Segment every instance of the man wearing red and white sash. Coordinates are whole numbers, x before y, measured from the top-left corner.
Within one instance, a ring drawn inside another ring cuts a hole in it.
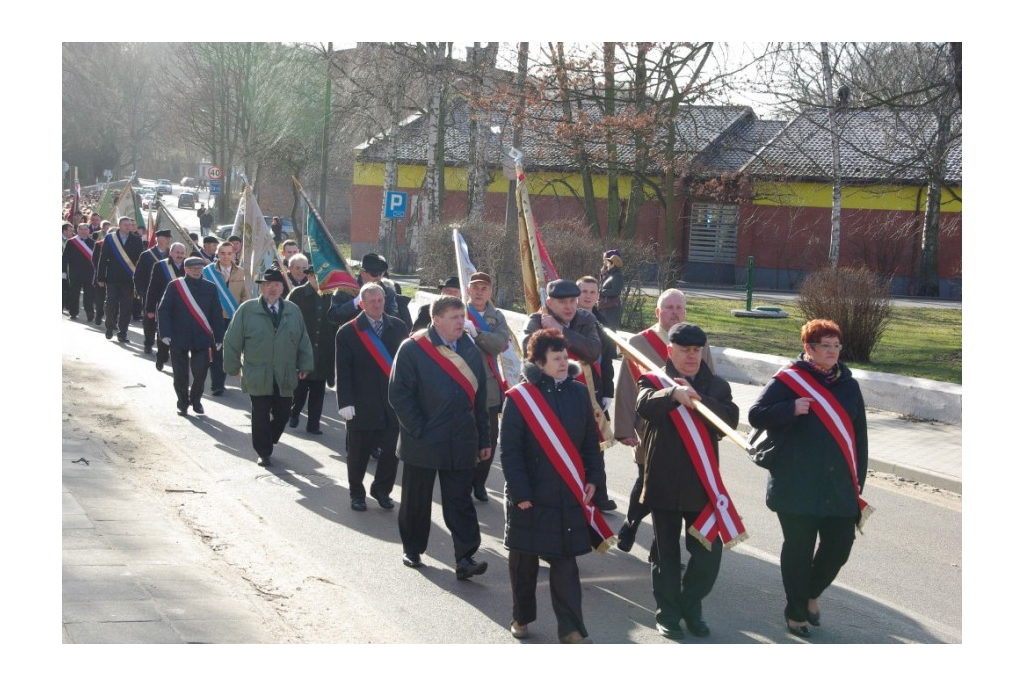
[[[444,520],[452,535],[455,552],[457,579],[462,580],[486,571],[487,563],[473,560],[481,541],[478,519],[471,495],[472,481],[477,462],[491,458],[484,363],[481,352],[465,332],[465,305],[458,297],[442,296],[431,305],[432,323],[427,329],[402,342],[394,359],[389,386],[389,401],[396,413],[400,424],[398,455],[404,464],[402,480],[402,498],[398,519],[404,554],[402,563],[411,568],[422,566],[421,555],[426,551],[431,523],[432,498],[435,478],[440,481],[441,499]]]
[[[508,389],[500,375],[498,356],[509,346],[510,331],[504,316],[490,301],[492,290],[492,281],[489,273],[477,272],[471,275],[469,281],[469,302],[467,307],[466,330],[483,353],[485,363],[490,446],[493,453],[498,441],[498,416],[501,409],[504,393]],[[482,502],[487,502],[486,482],[493,459],[478,462],[473,482],[473,497]]]
[[[639,440],[644,428],[644,420],[636,413],[637,383],[643,369],[624,357],[615,387],[614,424],[614,434],[617,441],[632,448],[638,475],[631,492],[626,518],[618,533],[618,549],[628,552],[632,548],[639,525],[650,512],[650,508],[640,502],[645,470],[644,453],[639,447]],[[644,355],[655,367],[663,367],[668,353],[668,333],[672,326],[686,321],[686,298],[684,292],[671,287],[660,294],[655,307],[656,323],[652,326],[629,338],[629,344]],[[702,347],[701,359],[713,374],[714,368],[709,345]]]
[[[739,409],[732,400],[730,384],[713,374],[701,361],[702,349],[706,346],[707,336],[698,326],[682,323],[670,328],[667,359],[662,372],[640,375],[637,414],[646,422],[639,443],[647,464],[641,501],[651,508],[655,538],[651,550],[653,592],[657,603],[656,622],[659,633],[676,641],[684,636],[680,621],[696,636],[705,637],[711,633],[702,615],[702,599],[710,593],[718,574],[723,546],[733,544],[747,536],[718,472],[718,431],[693,408],[693,400],[699,400],[731,427],[738,425]],[[679,536],[684,535],[690,557],[680,589],[681,552]]]
[[[361,312],[338,330],[335,340],[338,412],[346,424],[347,473],[351,508],[356,511],[366,511],[366,491],[363,481],[371,453],[379,447],[381,451],[369,493],[383,509],[391,509],[395,506],[390,496],[397,476],[396,448],[399,432],[398,418],[388,401],[388,385],[394,357],[400,345],[408,337],[408,330],[402,319],[385,314],[386,293],[381,284],[370,282],[360,288]],[[302,285],[292,295],[307,287]],[[331,324],[323,320],[322,326]]]
[[[95,248],[95,243],[90,236],[90,226],[86,223],[80,223],[77,227],[77,235],[68,239],[64,245],[62,261],[68,289],[67,296],[67,309],[70,319],[77,320],[79,311],[79,299],[80,293],[87,321],[91,321],[94,317],[95,301],[93,253]]]
[[[224,332],[224,324],[215,285],[203,279],[202,270],[206,263],[201,257],[190,257],[184,261],[185,276],[169,283],[158,307],[159,329],[163,343],[169,347],[178,412],[182,415],[187,415],[189,405],[198,414],[205,413],[200,400],[214,349],[220,346]],[[192,378],[191,387],[189,383],[190,371]]]
[[[168,286],[173,280],[185,276],[184,264],[187,254],[186,246],[178,241],[170,245],[168,252],[168,257],[154,264],[151,270],[148,287],[144,299],[144,305],[145,317],[157,322],[157,308]],[[169,349],[162,339],[166,336],[160,334],[157,339],[155,363],[157,371],[162,371],[165,364],[169,359]]]
[[[766,499],[767,506],[778,515],[784,537],[780,557],[780,568],[787,599],[785,614],[789,631],[800,637],[810,636],[808,625],[820,625],[819,595],[830,586],[849,557],[857,528],[871,511],[861,495],[866,481],[868,462],[868,440],[865,404],[858,383],[847,366],[839,361],[843,335],[835,321],[814,319],[802,326],[803,353],[790,366],[778,371],[749,410],[749,422],[755,428],[766,428],[778,445],[770,470]]]

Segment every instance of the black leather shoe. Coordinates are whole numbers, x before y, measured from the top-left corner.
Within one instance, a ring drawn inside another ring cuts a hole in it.
[[[298,425],[299,421],[299,417],[295,415],[294,415],[290,417],[289,424],[288,424],[290,428],[296,428]]]
[[[109,340],[113,338],[114,333],[113,329],[107,329],[105,332],[105,337],[108,341]]]
[[[322,435],[323,431],[319,429],[313,429],[307,428],[306,431],[307,433],[315,435]]]
[[[187,416],[188,412],[188,404],[178,403],[177,408],[178,414],[182,416]]]
[[[635,543],[636,529],[630,525],[628,521],[620,528],[618,535],[618,540],[617,547],[620,551],[629,552]]]
[[[69,320],[76,321],[78,320],[78,315],[76,314],[72,315],[69,315]]]
[[[474,496],[478,501],[482,502],[486,502],[489,500],[485,485],[477,485],[479,486],[474,486],[473,491]]]
[[[615,502],[609,499],[599,503],[596,503],[597,508],[602,511],[612,511],[617,509],[617,506]]]
[[[128,343],[129,341],[127,334],[123,335],[120,334],[117,336],[118,342],[123,343]]]
[[[477,562],[471,557],[465,557],[458,561],[456,567],[457,580],[464,580],[476,575],[481,575],[487,570],[488,566],[487,562]]]
[[[788,632],[796,637],[809,638],[811,634],[807,625],[795,626],[791,624],[789,619],[784,615],[784,618]]]
[[[222,396],[226,390],[223,388],[212,389],[211,394],[214,396]]]
[[[267,457],[258,457],[257,461],[257,465],[267,468],[271,467],[271,459],[268,455]]]
[[[657,631],[663,636],[669,639],[679,641],[685,639],[685,633],[678,625],[674,626],[668,626],[661,624],[663,623],[656,622]]]
[[[144,354],[149,355],[153,354],[153,346],[151,345],[146,345],[144,348]]]
[[[816,627],[820,627],[821,623],[821,615],[820,611],[817,613],[808,612],[808,623],[812,626]]]
[[[393,500],[390,496],[385,495],[381,496],[376,495],[371,491],[370,495],[377,501],[381,508],[390,510],[395,508],[395,504]]]
[[[367,507],[366,503],[364,499],[351,499],[351,509],[355,511],[362,512],[367,511]]]
[[[414,568],[418,568],[422,566],[420,555],[417,553],[407,553],[409,552],[403,554],[402,561],[406,567]]]
[[[711,632],[707,624],[700,615],[696,617],[690,618],[684,617],[684,622],[688,631],[696,637],[708,637]]]
[[[199,401],[192,404],[192,408],[195,413],[201,415],[205,413],[202,405]]]
[[[157,361],[155,365],[158,372],[163,370],[164,366],[164,362],[158,361]]]

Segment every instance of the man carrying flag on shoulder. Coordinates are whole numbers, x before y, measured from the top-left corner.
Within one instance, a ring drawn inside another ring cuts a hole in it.
[[[369,494],[385,509],[395,508],[390,495],[397,476],[396,446],[399,434],[398,417],[388,401],[388,385],[394,359],[400,345],[408,337],[408,330],[402,320],[384,313],[386,293],[379,283],[366,283],[360,290],[362,311],[338,330],[336,338],[336,356],[338,413],[346,423],[347,468],[351,508],[356,511],[366,511],[366,492],[363,481],[370,454],[375,449],[380,447],[380,455]]]
[[[489,274],[477,271],[469,277],[469,298],[465,328],[483,354],[487,379],[487,399],[490,445],[492,456],[497,445],[499,424],[498,417],[501,410],[504,394],[509,388],[501,376],[498,357],[509,345],[510,331],[504,316],[490,301],[492,290],[492,280]],[[483,503],[487,501],[486,481],[493,459],[481,460],[477,465],[473,481],[473,493],[475,498]]]
[[[644,370],[625,357],[615,384],[614,434],[617,441],[633,448],[634,460],[637,466],[638,475],[631,492],[626,518],[618,534],[618,549],[628,552],[633,546],[639,525],[650,512],[650,508],[640,502],[645,473],[644,452],[639,446],[639,439],[644,431],[644,420],[637,415],[636,404],[638,392],[637,383]],[[675,325],[686,321],[686,298],[683,292],[673,287],[661,293],[656,304],[654,325],[632,336],[628,341],[630,345],[645,356],[655,368],[663,366],[667,359],[669,344],[669,331]],[[708,345],[702,348],[701,359],[714,374],[714,366]]]
[[[173,384],[177,399],[178,414],[186,416],[190,405],[196,414],[204,414],[201,399],[206,378],[215,347],[220,349],[225,329],[215,286],[203,279],[204,259],[197,257],[190,257],[184,260],[185,277],[174,280],[168,284],[159,305],[159,328],[162,342],[169,347],[173,374]]]
[[[641,501],[651,509],[654,527],[654,543],[651,548],[652,580],[658,632],[671,640],[683,639],[680,620],[694,636],[705,637],[711,634],[702,614],[702,600],[710,593],[718,575],[723,547],[734,545],[747,537],[741,519],[724,485],[718,466],[719,432],[692,407],[698,400],[731,427],[738,425],[739,409],[732,399],[730,384],[712,373],[700,359],[708,338],[701,328],[686,323],[674,325],[669,332],[669,346],[666,363],[658,372],[643,373],[638,382],[637,412],[646,423],[639,443],[645,457],[646,471]],[[690,557],[680,586],[681,557],[680,538],[683,534]]]
[[[404,462],[399,527],[404,552],[403,563],[410,568],[422,567],[421,554],[426,550],[431,524],[431,507],[435,479],[439,479],[444,520],[453,537],[457,579],[463,580],[486,572],[487,563],[473,560],[481,542],[479,523],[470,493],[477,463],[491,458],[488,417],[485,366],[480,350],[465,333],[465,304],[458,297],[442,296],[432,304],[432,325],[402,343],[395,357],[389,385],[389,400],[400,422],[399,458]]]
[[[105,312],[106,324],[105,336],[108,340],[113,337],[115,324],[118,329],[118,342],[128,343],[128,327],[131,319],[135,285],[134,278],[137,263],[144,247],[141,239],[136,232],[136,223],[133,218],[126,216],[119,217],[117,230],[109,233],[103,243],[97,273],[97,286],[106,288]]]
[[[212,283],[216,289],[221,308],[225,331],[240,303],[250,298],[242,269],[235,264],[235,248],[231,242],[226,241],[219,244],[216,251],[216,261],[203,267],[203,277]],[[226,374],[223,369],[223,349],[216,349],[211,365],[211,391],[214,396],[221,396],[225,391]]]

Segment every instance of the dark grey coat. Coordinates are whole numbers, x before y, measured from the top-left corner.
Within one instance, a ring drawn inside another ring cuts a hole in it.
[[[505,489],[506,515],[504,546],[509,549],[536,555],[566,557],[578,556],[589,552],[592,546],[589,529],[582,507],[551,463],[515,402],[507,399],[502,416],[500,438],[502,465],[506,481]],[[528,383],[537,386],[581,455],[586,482],[601,486],[606,478],[599,457],[598,434],[586,386],[571,379],[580,372],[575,364],[570,364],[570,378],[558,385],[534,364],[526,362],[523,371]],[[531,508],[523,510],[518,507],[518,502],[531,501]]]

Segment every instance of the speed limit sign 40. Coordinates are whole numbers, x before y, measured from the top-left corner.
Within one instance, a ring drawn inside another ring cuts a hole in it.
[[[220,167],[214,166],[210,166],[207,172],[207,176],[209,180],[220,180],[222,177],[222,171]]]

